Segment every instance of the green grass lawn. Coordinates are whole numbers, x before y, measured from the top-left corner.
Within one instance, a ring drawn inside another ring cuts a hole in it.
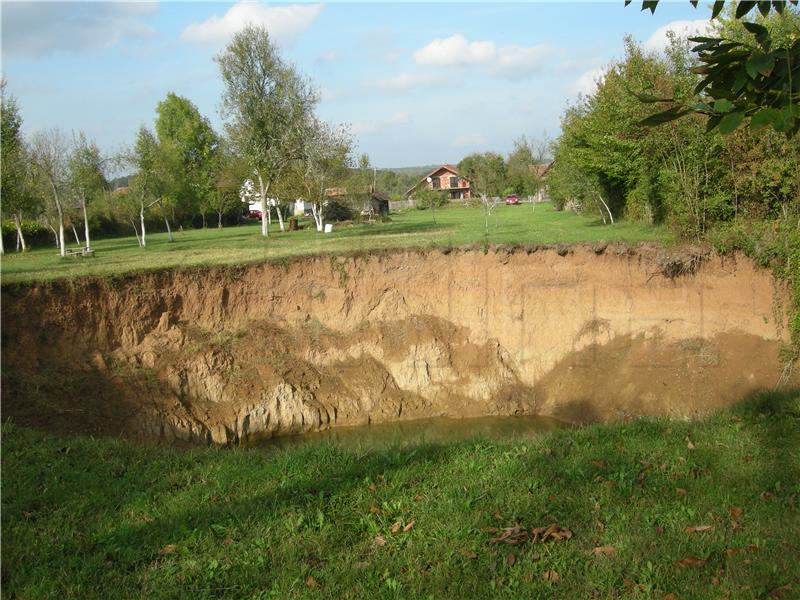
[[[93,244],[97,252],[96,258],[60,258],[52,247],[30,251],[24,254],[8,253],[2,260],[2,278],[4,282],[28,282],[89,275],[108,276],[134,271],[186,266],[243,264],[313,254],[364,251],[375,249],[462,245],[485,242],[503,244],[530,243],[562,243],[608,241],[666,241],[671,238],[665,228],[625,222],[606,227],[596,218],[555,211],[550,204],[536,206],[535,214],[530,205],[498,206],[492,214],[490,236],[486,236],[482,207],[452,207],[434,212],[411,210],[391,215],[391,222],[347,226],[335,225],[333,234],[318,234],[307,220],[302,231],[279,233],[276,223],[269,239],[262,238],[258,223],[223,229],[189,230],[175,233],[175,242],[168,244],[165,233],[149,233],[147,249],[139,249],[135,237],[100,240]]]
[[[505,442],[474,441],[450,444],[361,449],[322,444],[287,449],[167,449],[106,440],[56,438],[8,424],[3,428],[2,577],[4,597],[33,598],[656,598],[704,599],[797,598],[800,593],[800,514],[800,397],[796,394],[770,394],[700,422],[657,420],[555,431],[535,438]],[[551,524],[570,529],[570,539],[509,545],[488,543],[496,535],[485,528],[538,527]]]

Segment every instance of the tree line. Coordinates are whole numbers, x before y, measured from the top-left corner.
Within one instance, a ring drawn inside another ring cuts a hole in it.
[[[91,247],[91,231],[109,236],[133,232],[141,248],[146,246],[148,229],[161,223],[171,241],[174,227],[188,225],[206,227],[210,217],[219,228],[227,221],[238,221],[246,200],[262,202],[262,234],[267,237],[273,218],[284,231],[290,209],[286,201],[301,197],[312,203],[315,226],[322,231],[324,219],[352,215],[352,211],[330,198],[327,190],[344,189],[345,198],[366,201],[373,190],[375,175],[367,155],[355,156],[354,141],[347,127],[327,125],[316,114],[318,95],[311,83],[283,58],[264,28],[249,26],[234,35],[231,41],[216,57],[224,87],[222,102],[223,131],[218,133],[190,100],[170,92],[156,107],[154,127],[140,126],[132,146],[113,155],[103,155],[96,143],[80,132],[69,135],[58,129],[34,133],[28,140],[22,134],[22,118],[19,102],[2,87],[2,209],[4,222],[12,225],[19,251],[27,249],[26,234],[39,238],[48,231],[63,257],[71,235],[79,246]],[[111,174],[130,171],[126,186],[114,190],[109,179]]]

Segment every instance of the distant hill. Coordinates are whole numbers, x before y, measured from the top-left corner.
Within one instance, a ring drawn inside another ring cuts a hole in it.
[[[378,171],[391,171],[400,174],[417,176],[421,176],[440,166],[437,164],[435,165],[404,167],[392,168],[378,168]]]

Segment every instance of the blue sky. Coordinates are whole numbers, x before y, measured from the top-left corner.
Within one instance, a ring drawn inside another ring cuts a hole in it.
[[[664,43],[666,28],[696,31],[708,17],[708,8],[693,9],[686,0],[661,3],[655,15],[639,11],[639,0],[627,8],[619,2],[495,3],[213,3],[207,2],[115,3],[2,3],[2,72],[22,108],[26,133],[52,127],[85,132],[109,153],[131,143],[140,124],[152,126],[156,104],[170,91],[190,98],[218,129],[222,127],[218,107],[222,89],[214,57],[234,31],[249,21],[267,26],[284,55],[320,89],[319,115],[333,123],[350,123],[360,152],[367,152],[377,167],[393,167],[456,162],[469,152],[491,150],[507,153],[518,135],[557,135],[561,112],[581,91],[588,92],[606,64],[621,56],[623,36],[628,33],[655,50]]]

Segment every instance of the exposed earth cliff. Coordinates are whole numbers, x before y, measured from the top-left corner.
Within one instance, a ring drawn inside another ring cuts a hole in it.
[[[2,288],[3,414],[17,422],[58,431],[160,440],[225,443],[290,432],[421,417],[544,414],[582,423],[646,414],[692,416],[739,400],[754,391],[774,387],[781,375],[780,347],[786,339],[786,290],[746,258],[646,247],[598,246],[434,250],[298,260],[285,264],[181,270],[109,279]]]

